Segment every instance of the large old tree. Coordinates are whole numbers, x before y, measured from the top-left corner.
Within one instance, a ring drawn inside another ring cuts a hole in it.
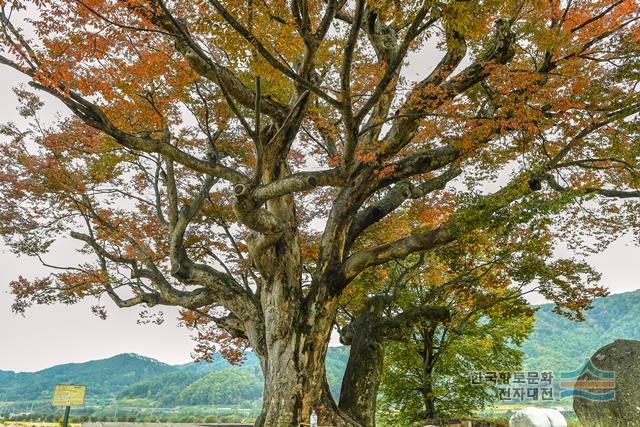
[[[33,303],[74,302],[85,297],[110,297],[119,307],[167,305],[183,307],[188,324],[203,316],[216,326],[205,333],[229,351],[249,345],[259,355],[265,375],[264,406],[257,425],[286,426],[306,422],[314,409],[325,425],[359,425],[335,405],[325,384],[324,359],[341,297],[360,273],[375,266],[450,245],[475,230],[506,222],[541,224],[531,238],[565,239],[569,247],[597,249],[638,222],[638,143],[640,14],[635,0],[426,1],[266,0],[0,0],[1,63],[30,78],[30,88],[16,88],[27,126],[4,125],[0,155],[0,230],[14,252],[45,257],[57,239],[77,239],[83,262],[52,268],[51,276],[12,282],[18,312]],[[39,119],[42,102],[30,90],[58,99],[72,113],[50,124]],[[581,303],[561,279],[555,286],[541,288],[549,295],[556,292],[567,305]],[[386,221],[398,209],[412,206],[422,223]],[[100,302],[94,312],[105,315]]]

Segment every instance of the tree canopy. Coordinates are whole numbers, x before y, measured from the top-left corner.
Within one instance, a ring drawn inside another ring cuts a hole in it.
[[[56,239],[73,238],[93,261],[52,267],[49,277],[19,278],[11,284],[17,312],[34,303],[73,303],[85,297],[109,297],[118,307],[168,305],[184,307],[186,323],[208,322],[202,337],[218,340],[230,353],[249,345],[259,355],[265,376],[264,408],[257,425],[298,425],[315,409],[324,424],[359,425],[336,407],[326,388],[324,358],[341,297],[360,274],[383,264],[449,246],[473,232],[500,224],[536,224],[535,230],[520,228],[524,236],[549,242],[548,259],[559,240],[579,252],[600,249],[621,234],[638,228],[638,206],[640,11],[636,0],[380,1],[358,0],[198,0],[0,0],[1,63],[30,78],[30,86],[14,90],[27,125],[4,124],[0,149],[0,231],[14,252],[45,258]],[[556,261],[558,275],[536,263],[529,272],[541,280],[540,292],[567,309],[582,308],[599,289],[580,283],[584,275],[572,262]],[[53,96],[72,113],[50,124],[39,119],[39,109]],[[421,64],[416,79],[404,72],[408,63]],[[106,317],[105,303],[99,302],[93,312]],[[31,91],[48,94],[44,101]]]
[[[472,380],[474,373],[492,371],[509,372],[521,369],[523,353],[518,349],[532,329],[535,310],[529,306],[519,289],[510,285],[509,280],[499,280],[500,274],[494,265],[488,264],[474,271],[466,271],[449,283],[438,283],[432,272],[440,270],[428,265],[404,291],[398,305],[410,307],[434,304],[449,308],[451,314],[447,322],[417,321],[405,334],[405,339],[393,341],[388,345],[381,388],[382,401],[379,412],[389,425],[410,425],[418,421],[446,417],[469,417],[477,410],[496,400],[495,390],[486,384],[474,384]]]

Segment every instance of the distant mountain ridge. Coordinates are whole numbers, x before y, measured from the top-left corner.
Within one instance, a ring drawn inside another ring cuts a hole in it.
[[[106,395],[136,382],[165,373],[174,369],[172,366],[144,356],[128,353],[117,355],[107,359],[91,361],[82,363],[71,363],[58,365],[36,372],[19,372],[3,371],[0,375],[0,399],[8,401],[33,400],[49,398],[54,386],[59,383],[91,384],[91,394],[98,396]]]
[[[169,365],[147,357],[131,353],[125,353],[106,359],[80,363],[63,364],[32,373],[0,371],[0,401],[49,400],[54,386],[58,383],[87,384],[89,399],[125,399],[142,400],[150,405],[172,406],[178,405],[238,404],[261,399],[262,375],[255,353],[248,353],[242,366],[233,366],[216,353],[212,363]],[[599,348],[618,338],[640,339],[640,290],[632,292],[612,295],[594,300],[592,309],[585,313],[585,321],[578,324],[554,313],[552,304],[542,304],[537,312],[534,330],[521,349],[525,352],[525,364],[527,369],[565,371],[576,369]],[[349,347],[331,347],[326,360],[328,380],[333,393],[338,394],[342,375],[348,358]]]
[[[599,348],[619,338],[640,340],[640,290],[630,292],[615,294],[593,300],[593,308],[585,313],[585,322],[574,322],[554,313],[552,304],[540,305],[536,315],[534,330],[522,347],[525,354],[525,364],[529,367],[541,370],[546,369],[555,371],[572,370],[580,368],[585,361]]]
[[[151,358],[131,353],[120,354],[110,358],[80,363],[71,363],[59,365],[35,372],[26,372],[0,371],[0,401],[19,401],[50,400],[55,385],[61,383],[87,384],[87,399],[143,399],[163,405],[183,404],[188,405],[209,404],[215,402],[219,404],[238,404],[245,400],[253,401],[261,398],[263,380],[257,357],[254,353],[248,352],[242,365],[233,366],[217,353],[211,363],[190,363],[179,365],[169,365]],[[334,391],[338,390],[348,355],[348,348],[331,348],[327,357],[327,376]]]

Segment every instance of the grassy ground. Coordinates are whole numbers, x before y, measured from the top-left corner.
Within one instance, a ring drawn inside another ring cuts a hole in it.
[[[11,426],[28,427],[60,427],[60,423],[54,422],[47,422],[25,421],[0,421],[0,425],[7,426],[7,427]],[[80,427],[83,425],[80,423],[69,423],[69,427]]]

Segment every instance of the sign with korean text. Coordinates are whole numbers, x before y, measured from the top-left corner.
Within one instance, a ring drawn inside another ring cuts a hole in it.
[[[83,406],[86,392],[86,385],[70,385],[58,384],[55,388],[52,403],[53,406]]]

